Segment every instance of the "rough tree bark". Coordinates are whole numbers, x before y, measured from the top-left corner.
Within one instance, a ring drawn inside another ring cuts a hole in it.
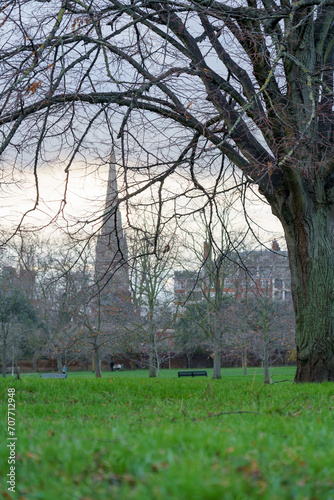
[[[290,265],[292,276],[292,290],[296,320],[297,370],[295,380],[299,382],[309,382],[334,381],[334,309],[333,305],[334,293],[334,249],[333,210],[332,203],[323,186],[323,182],[319,182],[315,178],[311,191],[309,185],[299,179],[300,189],[307,192],[298,197],[290,196],[283,205],[280,217],[284,228],[289,253]]]

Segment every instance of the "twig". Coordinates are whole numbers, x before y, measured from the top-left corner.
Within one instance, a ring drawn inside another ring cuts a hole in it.
[[[287,403],[281,408],[276,411],[279,413],[283,412],[281,411],[283,410],[293,403],[295,401],[301,397],[304,396],[309,396],[305,393],[303,393],[297,396]]]
[[[218,417],[222,415],[235,414],[248,414],[259,415],[259,412],[247,411],[239,410],[235,410],[237,411],[230,411],[222,412],[215,414],[209,415],[204,417],[200,417],[192,418],[193,422],[195,420],[200,420],[209,418]]]
[[[283,382],[288,382],[286,381],[293,382],[294,384],[294,380],[288,379],[283,379],[285,380],[276,381],[272,383],[275,384]]]

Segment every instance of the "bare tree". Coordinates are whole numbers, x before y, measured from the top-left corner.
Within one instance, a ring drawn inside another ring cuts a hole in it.
[[[11,165],[15,173],[22,163],[32,166],[37,198],[31,208],[36,209],[40,200],[37,168],[48,162],[61,160],[68,176],[74,160],[80,155],[96,165],[102,164],[100,151],[109,142],[104,121],[112,122],[121,142],[124,189],[120,201],[131,211],[131,203],[139,207],[144,190],[150,192],[159,206],[159,228],[171,217],[172,208],[178,221],[202,204],[213,203],[218,193],[232,189],[232,180],[244,201],[246,188],[265,199],[282,224],[288,248],[292,279],[292,291],[296,316],[297,382],[334,380],[334,324],[332,296],[334,286],[333,197],[334,174],[333,153],[333,31],[334,7],[329,0],[318,0],[278,3],[274,0],[229,2],[203,0],[131,2],[123,0],[93,0],[87,4],[77,1],[9,0],[2,10],[2,40],[0,50],[1,148],[4,167]],[[179,181],[180,187],[171,188],[172,179]],[[65,208],[65,194],[59,208]],[[94,134],[99,134],[98,147]]]
[[[225,356],[229,360],[238,358],[241,359],[241,363],[244,375],[247,375],[248,361],[249,356],[252,352],[253,342],[253,337],[249,322],[249,310],[247,301],[240,298],[241,297],[236,297],[231,306],[230,314],[233,316],[233,323],[228,335]]]
[[[272,299],[268,293],[265,291],[255,293],[248,304],[248,326],[252,333],[252,351],[255,356],[262,361],[264,373],[264,383],[270,383],[269,370],[270,366],[276,361],[282,359],[282,355],[291,347],[291,338],[294,331],[294,326],[292,316],[291,303]]]
[[[110,306],[105,306],[106,296],[103,304],[101,298],[103,294],[103,288],[100,281],[95,276],[91,278],[91,282],[85,294],[86,298],[81,308],[80,313],[83,328],[81,329],[78,341],[78,348],[92,352],[93,360],[93,369],[97,378],[101,378],[101,367],[102,357],[112,348],[113,353],[117,355],[117,351],[122,352],[121,346],[124,335],[126,335],[126,312],[130,310],[115,308],[115,302],[111,302],[113,297],[110,297]]]
[[[179,354],[184,354],[187,358],[187,368],[191,369],[191,360],[193,355],[198,353],[203,354],[206,352],[205,337],[206,330],[204,321],[205,315],[204,311],[202,312],[199,303],[196,301],[194,302],[190,301],[182,309],[182,313],[177,313],[175,324],[175,348]],[[203,302],[202,307],[206,306]]]
[[[23,256],[22,245],[18,245],[19,242],[23,243],[20,238],[16,238],[6,248],[2,248],[0,265],[1,269],[0,274],[0,344],[2,352],[2,375],[6,376],[6,362],[11,358],[12,372],[13,376],[15,369],[19,377],[17,361],[18,356],[23,355],[32,354],[37,347],[41,342],[44,332],[43,324],[39,316],[34,299],[35,272],[32,266],[23,266]],[[1,241],[6,240],[9,232],[1,231]]]
[[[221,378],[221,357],[223,349],[227,346],[229,334],[235,327],[235,321],[233,313],[233,305],[235,293],[235,274],[241,264],[241,251],[244,247],[245,233],[234,229],[234,221],[231,212],[230,200],[220,199],[220,206],[217,206],[215,211],[209,206],[207,210],[203,209],[197,220],[197,231],[193,231],[192,238],[192,251],[195,255],[199,268],[197,272],[191,271],[189,275],[193,275],[193,284],[188,290],[188,297],[184,297],[185,301],[189,300],[198,306],[196,322],[203,332],[206,346],[212,355],[214,367],[213,378]],[[185,279],[189,270],[184,273]]]
[[[57,369],[60,374],[64,364],[67,366],[71,359],[75,354],[76,346],[82,325],[81,310],[86,298],[86,284],[78,267],[75,263],[78,259],[79,251],[75,251],[66,239],[61,239],[56,246],[54,241],[41,241],[39,248],[35,246],[35,296],[34,300],[40,316],[43,320],[45,327],[44,341],[39,345],[39,354],[57,359]]]
[[[24,296],[19,290],[13,288],[9,289],[1,282],[0,297],[0,342],[2,354],[2,376],[6,378],[6,371],[8,355],[12,358],[12,375],[15,363],[17,367],[17,353],[22,336],[21,326],[24,328],[25,335],[29,335],[33,327],[37,328],[38,322],[38,318],[34,309]],[[10,354],[8,351],[9,347],[11,350]]]
[[[155,217],[147,214],[143,222],[136,222],[141,229],[141,237],[136,236],[130,240],[130,278],[133,301],[136,313],[134,319],[128,327],[135,333],[137,350],[141,350],[148,355],[149,377],[155,377],[163,361],[168,357],[170,341],[172,317],[168,312],[168,308],[171,304],[172,299],[168,290],[168,283],[171,279],[176,259],[176,246],[175,235],[172,231],[168,237],[159,239],[158,245],[151,236],[150,229],[156,222]]]

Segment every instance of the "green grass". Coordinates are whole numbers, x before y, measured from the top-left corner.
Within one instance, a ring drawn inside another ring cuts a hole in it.
[[[111,372],[110,370],[102,372],[102,377],[119,377],[147,379],[148,375],[148,369],[139,369],[137,370],[132,370],[116,372],[117,371]],[[274,380],[278,380],[283,377],[293,379],[295,374],[295,367],[291,366],[287,366],[285,367],[272,367],[271,371],[272,371]],[[242,368],[222,368],[222,375],[224,379],[231,377],[238,377],[245,379]],[[75,377],[88,377],[95,378],[95,375],[93,371],[81,372],[72,371],[69,368],[68,377],[72,378]],[[167,370],[165,369],[160,371],[160,378],[173,378],[177,377],[178,369]],[[254,375],[260,379],[261,379],[261,368],[248,368],[247,375],[248,378],[253,379]],[[31,373],[27,374],[22,374],[24,378],[29,377],[40,378],[40,373]],[[205,368],[210,378],[213,374],[213,368]]]
[[[177,378],[177,371],[163,371],[160,379],[147,379],[147,371],[104,373],[102,379],[96,379],[90,374],[70,374],[67,380],[41,379],[32,375],[23,376],[21,382],[9,378],[0,381],[2,424],[0,430],[1,443],[7,443],[7,387],[16,387],[16,490],[16,494],[7,496],[8,448],[1,446],[1,491],[3,498],[60,500],[159,500],[268,499],[327,500],[334,499],[334,384],[297,385],[287,382],[263,386],[261,370],[252,370],[246,378],[238,369],[223,369],[223,380]],[[274,380],[293,378],[294,368],[274,369]]]

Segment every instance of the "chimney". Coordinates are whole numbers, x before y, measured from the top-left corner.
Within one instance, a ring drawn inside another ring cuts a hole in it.
[[[206,260],[210,259],[211,253],[211,246],[209,242],[205,241],[204,244],[204,261],[208,261]]]
[[[278,242],[275,239],[272,243],[272,250],[276,252],[279,252],[280,251],[280,247]]]

